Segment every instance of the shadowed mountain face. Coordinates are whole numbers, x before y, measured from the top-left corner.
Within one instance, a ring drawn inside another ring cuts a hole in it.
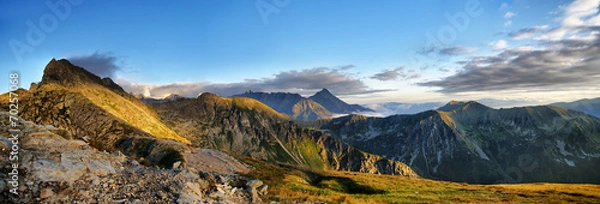
[[[394,162],[375,155],[359,151],[334,138],[328,136],[322,132],[304,128],[262,103],[253,99],[243,97],[223,98],[207,92],[194,99],[181,99],[169,102],[152,104],[164,122],[180,134],[202,147],[211,148],[236,154],[244,154],[256,158],[274,162],[282,162],[300,165],[318,169],[331,169],[412,176],[416,176],[406,165],[399,162]]]
[[[139,155],[144,157],[153,164],[169,168],[177,159],[172,159],[164,156],[171,155],[177,157],[178,152],[185,149],[189,141],[182,137],[162,123],[155,112],[138,99],[128,94],[109,78],[102,79],[80,67],[75,66],[66,60],[53,60],[45,68],[43,78],[39,85],[33,84],[30,90],[19,90],[19,113],[23,119],[32,121],[37,124],[50,125],[64,129],[75,139],[82,139],[95,148],[108,151],[121,150],[131,156]],[[8,94],[2,94],[0,103],[7,103]],[[0,104],[3,107],[9,107],[5,104]],[[144,148],[139,148],[141,144]]]
[[[476,102],[459,102],[453,101],[435,111],[428,111],[413,115],[398,115],[385,118],[370,118],[354,115],[332,120],[322,128],[330,130],[332,134],[359,149],[406,163],[421,176],[429,178],[477,183],[532,182],[575,182],[600,183],[600,120],[584,113],[551,106],[545,106],[503,109],[492,109]]]
[[[584,99],[572,102],[567,102],[555,103],[549,105],[570,109],[581,111],[594,116],[598,118],[600,118],[600,98],[595,98],[593,99]]]
[[[311,130],[301,127],[284,115],[253,99],[241,97],[223,98],[209,93],[203,94],[195,99],[182,98],[156,104],[151,108],[137,98],[127,93],[108,78],[102,79],[80,67],[75,66],[66,60],[53,60],[46,67],[42,81],[39,85],[33,85],[31,90],[19,90],[19,112],[23,118],[39,124],[50,125],[64,129],[72,137],[84,140],[97,149],[112,151],[117,149],[134,158],[142,158],[152,164],[168,168],[178,161],[187,162],[187,157],[193,149],[189,145],[214,148],[235,154],[245,154],[256,158],[305,166],[320,169],[328,169],[411,176],[417,176],[407,165],[357,150],[319,131]],[[9,102],[8,93],[0,96],[2,103]],[[5,104],[0,107],[9,107]]]

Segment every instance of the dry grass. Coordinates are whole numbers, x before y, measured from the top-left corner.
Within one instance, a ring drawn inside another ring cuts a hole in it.
[[[280,201],[284,203],[292,203],[298,201],[322,201],[328,203],[500,203],[600,203],[600,186],[589,184],[548,184],[544,183],[536,184],[486,185],[475,185],[453,182],[437,181],[419,178],[407,178],[398,176],[366,174],[362,173],[327,171],[318,171],[284,165],[270,164],[246,158],[240,158],[256,168],[250,175],[264,180],[270,187],[269,194],[271,200]]]
[[[142,103],[137,104],[99,85],[93,84],[86,84],[85,86],[77,88],[77,91],[87,97],[91,102],[107,111],[111,114],[125,121],[134,126],[159,138],[163,138],[170,139],[188,144],[191,144],[187,139],[180,136],[160,121],[155,113]]]

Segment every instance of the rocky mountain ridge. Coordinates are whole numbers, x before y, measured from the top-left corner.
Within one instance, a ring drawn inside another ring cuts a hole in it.
[[[176,131],[202,147],[216,149],[227,152],[248,155],[255,158],[273,162],[282,162],[319,169],[325,169],[355,171],[372,173],[417,176],[406,165],[359,151],[334,138],[329,137],[326,133],[316,130],[311,130],[303,127],[290,120],[284,115],[278,113],[269,107],[253,99],[243,97],[223,98],[207,92],[194,99],[183,99],[162,103],[152,104],[164,122]]]
[[[355,115],[334,119],[321,127],[329,130],[334,136],[361,150],[406,163],[420,175],[427,178],[478,183],[555,182],[573,182],[600,183],[599,171],[600,159],[600,120],[580,112],[551,106],[544,106],[504,109],[493,109],[473,101],[469,102],[459,102],[453,101],[435,111],[428,111],[413,115],[396,115],[384,118],[374,118]]]

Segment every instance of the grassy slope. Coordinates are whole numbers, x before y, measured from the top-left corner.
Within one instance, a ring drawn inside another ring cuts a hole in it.
[[[318,171],[285,165],[266,163],[245,157],[241,159],[257,168],[249,175],[264,180],[269,186],[269,199],[289,203],[297,201],[323,201],[329,203],[496,203],[500,202],[507,203],[554,203],[559,202],[596,203],[600,202],[600,185],[582,184],[549,184],[545,183],[498,185],[471,185],[463,183],[437,181],[418,178],[408,178],[399,176],[379,175],[349,172]]]
[[[144,104],[142,103],[136,103],[121,96],[116,93],[96,84],[87,84],[83,86],[76,87],[76,91],[88,98],[91,102],[117,117],[142,130],[147,132],[159,138],[164,138],[171,139],[188,144],[190,143],[188,140],[180,136],[160,121],[155,113]]]

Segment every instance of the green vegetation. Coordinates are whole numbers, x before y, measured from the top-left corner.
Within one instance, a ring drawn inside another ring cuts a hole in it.
[[[548,184],[544,183],[499,185],[473,185],[462,183],[429,180],[420,178],[408,178],[399,176],[381,175],[348,172],[320,171],[282,164],[267,163],[246,157],[241,158],[256,169],[248,175],[263,180],[269,185],[269,199],[286,203],[292,203],[296,201],[322,201],[328,203],[500,203],[554,203],[558,202],[597,203],[600,199],[600,186],[588,184]]]

